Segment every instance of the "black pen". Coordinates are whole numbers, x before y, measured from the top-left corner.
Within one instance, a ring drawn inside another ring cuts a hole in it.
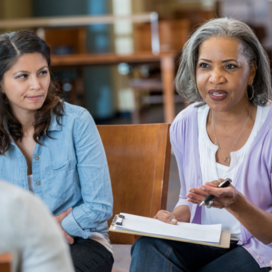
[[[227,187],[231,184],[232,180],[229,178],[226,179],[219,184],[218,188],[223,188]],[[200,204],[199,206],[201,206],[205,205],[214,198],[214,195],[210,195],[204,199]]]

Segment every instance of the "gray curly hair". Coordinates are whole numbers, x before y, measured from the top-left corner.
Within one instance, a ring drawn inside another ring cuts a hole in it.
[[[192,35],[185,45],[184,45],[179,67],[175,81],[176,88],[179,94],[191,102],[195,102],[200,101],[204,102],[198,91],[196,80],[196,66],[198,58],[199,48],[202,42],[213,36],[218,37],[228,37],[240,40],[243,46],[243,53],[250,67],[255,60],[257,67],[256,75],[253,82],[254,92],[254,98],[251,100],[253,104],[263,106],[272,98],[271,83],[270,63],[267,55],[254,33],[249,26],[242,22],[237,20],[226,18],[220,18],[218,19],[213,19],[200,26]],[[252,93],[251,88],[248,88],[248,97],[251,97]]]

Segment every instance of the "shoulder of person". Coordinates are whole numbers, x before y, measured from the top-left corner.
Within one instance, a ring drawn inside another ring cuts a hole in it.
[[[17,207],[19,211],[26,204],[30,203],[34,204],[41,203],[43,202],[31,193],[15,185],[9,183],[2,180],[0,180],[0,206],[8,208]]]
[[[80,106],[69,104],[71,103],[64,102],[64,114],[62,118],[62,124],[64,124],[64,125],[68,123],[72,124],[73,123],[75,124],[84,126],[88,124],[92,126],[95,126],[95,122],[94,122],[93,118],[88,110]]]
[[[267,118],[266,116],[265,124],[264,122],[265,127],[262,131],[261,137],[266,144],[267,146],[268,144],[271,149],[272,147],[272,124],[271,120],[272,116],[272,106],[270,106],[270,108]]]
[[[197,130],[197,113],[198,109],[197,105],[199,104],[199,101],[188,106],[177,115],[170,128],[170,139],[172,146],[176,152],[178,149],[181,153],[183,149],[183,148],[187,143],[188,145],[188,140],[193,142],[193,139]]]
[[[66,125],[68,129],[72,128],[74,134],[75,132],[78,137],[79,131],[83,133],[85,132],[90,133],[90,132],[94,133],[91,135],[99,135],[97,129],[96,124],[92,116],[88,110],[80,106],[73,105],[66,102],[64,104],[64,118],[62,123],[65,127]]]
[[[262,136],[268,137],[272,138],[272,124],[271,120],[272,116],[272,102],[270,101],[269,101],[266,106],[262,107],[267,111],[268,111],[267,116],[266,114],[266,119],[264,121],[265,131],[266,131],[265,135]],[[258,106],[258,107],[262,108],[259,106]]]
[[[22,271],[50,271],[73,271],[71,261],[69,255],[69,249],[62,235],[61,230],[46,206],[39,197],[19,187],[1,180],[0,181],[0,208],[0,216],[1,220],[0,228],[1,230],[0,235],[5,242],[1,245],[3,251],[16,252],[17,248],[24,258]],[[15,254],[13,263],[17,263]]]
[[[5,209],[0,209],[0,218],[6,217],[11,218],[13,222],[21,223],[21,229],[24,230],[23,227],[30,229],[29,234],[31,234],[31,228],[39,227],[40,233],[36,233],[36,237],[40,235],[43,228],[43,233],[44,235],[47,231],[44,230],[48,227],[43,227],[43,223],[47,223],[47,226],[50,226],[52,234],[48,233],[49,236],[55,236],[55,231],[56,234],[61,236],[61,233],[49,210],[42,201],[41,199],[32,193],[18,186],[14,185],[0,179],[0,207],[5,207]],[[30,223],[34,225],[30,227],[26,225],[24,227],[22,223]],[[12,228],[16,228],[16,225],[13,225]]]
[[[86,109],[80,106],[74,105],[67,102],[64,102],[64,111],[65,115],[69,115],[74,116],[74,118],[81,116],[85,114],[86,114],[90,115],[89,111]]]
[[[19,187],[9,183],[2,180],[0,180],[0,202],[13,202],[17,200],[24,200],[30,196],[32,194],[27,191]]]
[[[32,193],[20,187],[2,180],[0,180],[0,207],[5,207],[4,211],[0,209],[0,218],[6,218],[6,220],[13,218],[13,221],[24,223],[20,221],[28,220],[26,218],[30,216],[33,211],[38,209],[39,212],[36,213],[37,216],[44,216],[44,210],[48,210],[47,209],[39,198]],[[16,226],[12,226],[13,229]],[[28,209],[32,209],[31,211]]]
[[[198,109],[197,105],[201,104],[198,102],[194,102],[196,103],[191,104],[188,106],[178,114],[171,125],[171,129],[172,131],[184,125],[184,123],[197,121],[196,117],[196,113]]]
[[[48,129],[48,131],[61,130],[66,127],[67,127],[69,131],[74,124],[78,125],[79,124],[90,124],[94,125],[94,121],[91,115],[88,110],[80,106],[70,104],[66,102],[64,102],[63,106],[63,110],[64,110],[63,114],[58,120],[58,118],[53,112],[52,110],[51,115],[51,120],[50,125]]]

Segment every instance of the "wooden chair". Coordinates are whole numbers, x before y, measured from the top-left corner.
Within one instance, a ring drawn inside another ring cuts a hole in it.
[[[0,272],[11,272],[11,254],[7,253],[5,254],[0,254]]]
[[[146,124],[144,125],[103,125],[97,126],[104,146],[108,162],[112,185],[114,199],[113,216],[118,213],[122,212],[149,217],[154,217],[157,212],[161,209],[166,209],[167,194],[169,177],[170,157],[169,124]],[[138,237],[115,233],[109,233],[112,244],[133,244]],[[111,224],[112,218],[107,222]]]
[[[115,214],[122,212],[149,217],[154,217],[158,210],[166,208],[167,195],[169,176],[171,150],[169,138],[169,124],[149,124],[145,125],[103,125],[97,126],[104,146],[108,162],[112,185],[114,201],[113,212],[113,217],[107,222],[110,225]],[[110,239],[113,244],[133,244],[139,237],[131,235],[113,233],[109,232]],[[129,272],[124,270],[114,270],[111,272]]]

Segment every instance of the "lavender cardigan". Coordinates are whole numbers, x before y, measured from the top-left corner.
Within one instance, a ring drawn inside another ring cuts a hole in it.
[[[268,212],[272,213],[272,184],[271,180],[272,176],[272,105],[263,125],[255,138],[249,151],[237,172],[236,177],[236,188],[248,199],[255,205]],[[190,221],[194,223],[201,223],[201,208],[197,205],[187,202],[186,194],[191,187],[198,187],[202,185],[202,175],[200,166],[198,142],[198,128],[196,103],[189,106],[176,117],[170,129],[170,137],[173,150],[175,154],[179,170],[181,189],[178,202],[176,206],[183,205],[189,206],[191,213],[191,217]],[[254,237],[242,224],[241,227],[241,239],[237,244],[244,247],[253,257],[258,263],[260,267],[268,267],[272,258],[272,244],[265,245]]]

